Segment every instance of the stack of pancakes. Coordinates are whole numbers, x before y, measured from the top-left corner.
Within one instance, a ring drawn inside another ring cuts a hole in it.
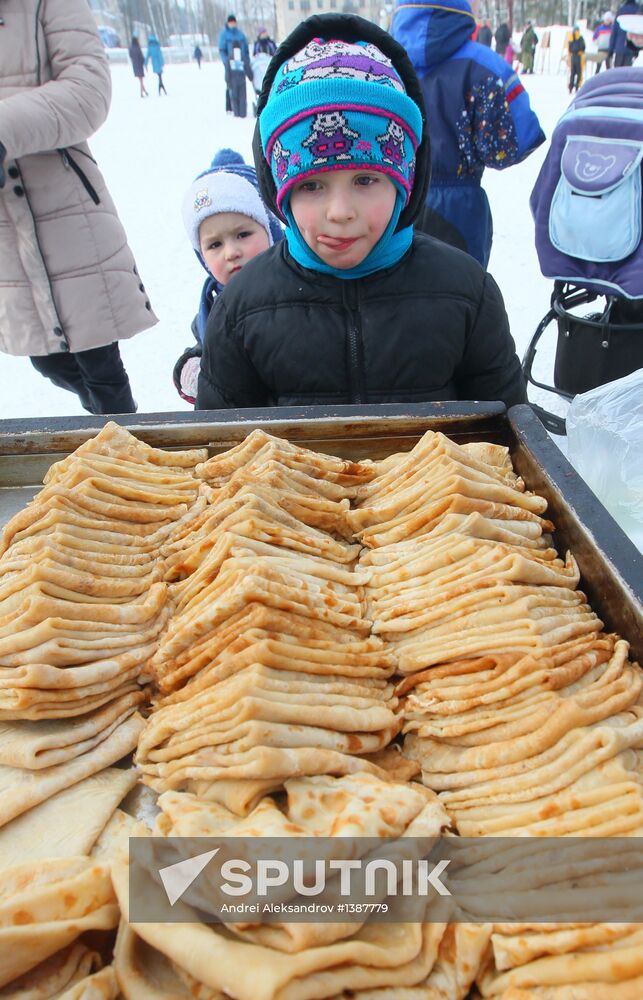
[[[423,782],[438,793],[460,835],[471,837],[589,837],[640,836],[643,832],[643,708],[640,703],[643,674],[628,658],[628,643],[605,631],[578,587],[579,575],[572,555],[561,559],[551,545],[552,524],[544,519],[544,502],[526,491],[503,458],[503,449],[477,445],[459,447],[438,434],[427,434],[411,453],[386,459],[370,482],[359,490],[351,522],[368,549],[360,558],[359,567],[372,573],[367,588],[367,612],[374,629],[394,649],[399,673],[405,675],[395,690],[403,700],[405,755],[421,765]],[[590,924],[590,931],[565,933],[566,925],[509,925],[497,927],[479,986],[482,996],[505,1000],[615,1000],[640,994],[643,963],[639,926],[630,922],[616,935],[610,924]],[[561,894],[579,879],[600,876],[626,899],[627,876],[608,851],[603,868],[595,858],[592,876],[574,869],[571,859],[553,874],[551,885]],[[481,870],[498,895],[508,871],[508,859],[495,847]],[[521,890],[547,884],[532,849]]]
[[[49,468],[44,487],[27,507],[9,522],[2,534],[0,569],[0,823],[0,842],[9,859],[25,840],[23,824],[10,821],[40,807],[28,820],[29,830],[48,830],[51,847],[62,845],[74,820],[69,807],[87,795],[104,803],[99,813],[116,804],[136,778],[109,770],[101,780],[98,774],[134,750],[144,722],[137,711],[146,700],[145,669],[171,616],[160,546],[180,521],[205,503],[203,483],[194,476],[194,467],[208,454],[203,450],[171,453],[149,447],[112,422],[69,457]],[[82,797],[66,790],[87,780]]]
[[[353,569],[360,548],[347,540],[349,503],[358,486],[372,476],[371,464],[360,465],[317,454],[255,430],[240,446],[196,468],[209,490],[209,506],[163,548],[174,613],[150,666],[163,697],[158,700],[140,740],[136,759],[148,784],[158,791],[177,789],[221,796],[224,790],[238,800],[240,782],[250,781],[248,798],[293,776],[379,770],[366,756],[384,749],[400,729],[390,677],[395,666],[381,639],[370,636],[371,623],[363,614],[362,576]]]
[[[208,460],[205,451],[165,452],[146,446],[110,423],[101,434],[50,470],[42,493],[5,528],[0,562],[0,782],[0,890],[0,984],[12,996],[164,1000],[464,1000],[472,986],[490,1000],[639,1000],[643,993],[642,924],[593,922],[578,908],[562,923],[484,923],[484,892],[506,892],[508,904],[544,885],[562,896],[573,886],[592,896],[596,876],[636,913],[632,872],[639,858],[627,849],[583,859],[559,847],[554,858],[535,855],[536,836],[631,837],[643,833],[641,786],[643,742],[642,675],[621,638],[606,633],[581,592],[575,559],[555,552],[544,500],[526,491],[504,448],[487,444],[458,445],[429,431],[412,451],[378,463],[341,461],[255,431],[239,446]],[[431,900],[421,921],[404,923],[404,897],[397,923],[129,923],[126,845],[128,834],[147,834],[116,808],[136,774],[109,766],[135,746],[144,782],[160,793],[154,835],[168,837],[342,838],[343,857],[359,856],[359,837],[436,838],[446,827],[481,840],[462,844],[453,867],[476,890],[467,896],[472,923],[454,923],[454,912]],[[83,931],[114,928],[119,901],[121,919],[112,966],[104,967]],[[138,713],[148,678],[156,682],[152,711],[145,724]],[[500,857],[491,835],[515,838]],[[390,745],[404,727],[403,756]]]

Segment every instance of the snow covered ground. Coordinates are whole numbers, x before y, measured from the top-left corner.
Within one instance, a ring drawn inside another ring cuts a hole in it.
[[[222,146],[236,148],[251,162],[252,117],[241,121],[225,115],[223,71],[219,63],[204,63],[200,72],[195,64],[169,64],[164,74],[168,97],[156,96],[153,77],[146,78],[151,97],[141,100],[130,66],[113,65],[113,102],[108,120],[90,143],[123,221],[142,278],[160,323],[122,344],[122,352],[140,412],[189,410],[174,389],[171,376],[175,359],[191,341],[190,325],[205,275],[190,248],[182,224],[180,208],[184,191],[197,173],[208,166],[215,151]],[[546,143],[523,163],[504,172],[486,171],[484,184],[491,202],[495,232],[490,269],[502,290],[520,357],[540,319],[548,309],[552,283],[541,276],[533,243],[533,229],[528,200],[547,148]],[[1,418],[84,414],[75,395],[56,388],[33,369],[27,359],[0,355]],[[522,78],[547,137],[569,102],[564,74],[554,75],[557,65],[552,53],[552,75],[535,75]],[[553,327],[546,346],[539,353],[538,373],[548,378],[552,370],[555,337]],[[248,84],[249,107],[253,95]]]

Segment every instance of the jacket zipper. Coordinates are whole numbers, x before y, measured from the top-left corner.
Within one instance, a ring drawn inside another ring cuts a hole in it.
[[[83,171],[65,148],[58,151],[66,168],[70,168],[76,173],[88,194],[92,200],[96,205],[100,204],[100,198],[95,189]]]
[[[349,315],[349,327],[348,331],[349,345],[349,359],[351,395],[351,404],[357,404],[366,402],[362,389],[363,375],[360,363],[360,349],[361,327],[359,308],[359,298],[357,288],[345,282],[343,286],[343,294],[344,304]]]
[[[351,371],[351,383],[352,387],[351,398],[351,403],[362,403],[361,394],[358,387],[358,375],[359,371],[357,339],[358,332],[355,326],[351,326],[349,333],[349,347]]]

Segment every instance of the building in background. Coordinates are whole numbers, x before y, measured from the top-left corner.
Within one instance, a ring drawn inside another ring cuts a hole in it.
[[[355,13],[389,29],[394,0],[88,0],[106,47],[112,47],[117,41],[126,48],[132,34],[137,33],[144,44],[150,32],[156,34],[163,46],[172,45],[175,38],[203,36],[216,41],[229,13],[234,12],[241,28],[249,39],[255,38],[259,26],[266,26],[271,37],[279,44],[303,20],[315,13]],[[494,30],[501,22],[507,22],[512,30],[522,31],[528,19],[537,25],[572,24],[582,18],[593,24],[611,6],[602,0],[478,0],[478,20],[489,19]]]
[[[277,30],[276,41],[280,42],[302,21],[313,14],[332,13],[350,13],[357,14],[385,27],[389,27],[386,21],[387,12],[385,7],[390,6],[392,11],[392,4],[388,5],[379,0],[275,0]]]
[[[148,35],[153,32],[164,46],[181,45],[178,39],[208,38],[216,40],[230,12],[236,13],[239,25],[248,38],[255,38],[259,26],[267,26],[269,35],[279,43],[303,20],[315,13],[351,13],[358,14],[388,29],[393,8],[393,0],[88,0],[104,43],[108,48],[118,44],[127,47],[132,34],[138,34],[142,44],[146,44]]]

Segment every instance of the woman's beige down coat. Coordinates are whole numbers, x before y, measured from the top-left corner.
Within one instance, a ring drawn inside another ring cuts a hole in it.
[[[111,95],[110,70],[87,0],[0,0],[0,101],[0,140],[6,148],[6,183],[0,191],[0,351],[15,355],[44,355],[63,351],[80,352],[130,337],[156,323],[117,212],[85,141],[107,117]]]

